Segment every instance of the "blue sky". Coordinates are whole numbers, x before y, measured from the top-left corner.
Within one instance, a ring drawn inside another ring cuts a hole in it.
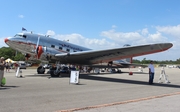
[[[145,58],[155,60],[175,60],[180,58],[180,54],[179,50],[180,46],[180,6],[179,8],[180,1],[176,0],[109,0],[44,0],[18,0],[14,1],[10,0],[0,0],[0,41],[1,39],[0,47],[7,46],[4,42],[4,38],[15,35],[16,33],[21,32],[22,27],[26,28],[28,31],[32,31],[35,33],[48,34],[55,38],[62,40],[68,40],[73,43],[94,49],[101,49],[108,48],[121,47],[125,44],[136,45],[156,43],[167,42],[173,43],[173,47],[165,52],[142,56],[133,58],[141,60]]]

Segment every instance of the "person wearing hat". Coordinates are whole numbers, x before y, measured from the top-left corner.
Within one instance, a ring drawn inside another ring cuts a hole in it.
[[[148,65],[149,71],[149,84],[153,84],[154,74],[154,70],[155,72],[154,68],[153,61],[150,61],[150,64]]]
[[[4,76],[4,68],[5,64],[4,57],[1,57],[0,60],[0,82],[2,81],[2,80]],[[0,83],[1,86],[3,85]]]

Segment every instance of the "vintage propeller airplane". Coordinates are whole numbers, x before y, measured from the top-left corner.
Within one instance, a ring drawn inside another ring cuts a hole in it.
[[[58,62],[62,64],[69,64],[89,66],[100,67],[102,62],[103,63],[107,63],[108,64],[102,67],[106,67],[110,64],[116,64],[117,67],[124,67],[131,64],[132,63],[125,63],[121,61],[116,60],[120,60],[128,58],[130,62],[132,58],[133,57],[140,56],[155,53],[161,52],[167,50],[173,46],[173,44],[171,43],[160,43],[143,45],[133,46],[127,46],[120,48],[112,48],[100,50],[94,50],[81,46],[73,44],[69,42],[63,41],[46,36],[38,34],[35,34],[31,32],[26,32],[22,31],[24,32],[18,33],[13,37],[8,37],[4,40],[6,44],[12,48],[21,52],[30,60],[38,60],[47,61],[52,63],[56,63]],[[58,75],[59,75],[58,66],[57,69],[51,72],[51,76]]]

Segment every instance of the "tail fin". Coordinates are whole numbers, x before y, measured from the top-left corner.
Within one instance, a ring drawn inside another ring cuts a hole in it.
[[[113,63],[126,64],[131,64],[132,62],[132,57],[130,58],[122,59],[113,61]]]
[[[120,61],[126,63],[132,63],[132,58],[133,57],[129,58],[118,60],[116,61]]]
[[[130,58],[122,59],[123,61],[128,63],[132,63],[132,57]],[[126,47],[131,46],[130,44],[126,44],[122,47]]]

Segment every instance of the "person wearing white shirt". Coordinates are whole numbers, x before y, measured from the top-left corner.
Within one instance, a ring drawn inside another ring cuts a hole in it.
[[[153,61],[150,61],[150,64],[148,65],[149,71],[149,84],[153,84],[154,74],[154,70],[155,72],[154,68]]]

